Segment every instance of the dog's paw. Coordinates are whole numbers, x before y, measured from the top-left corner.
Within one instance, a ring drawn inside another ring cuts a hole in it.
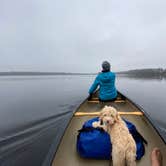
[[[93,122],[92,125],[95,129],[96,128],[100,126],[99,122]]]

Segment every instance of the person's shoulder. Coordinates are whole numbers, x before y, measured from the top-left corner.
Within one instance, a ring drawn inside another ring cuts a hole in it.
[[[115,74],[117,73],[113,72],[112,71],[113,75],[117,75]]]
[[[97,76],[103,75],[102,74],[102,72],[98,72]]]
[[[111,71],[110,73],[114,74],[115,76],[115,72]]]
[[[110,75],[115,77],[116,76],[115,72],[110,72]]]
[[[101,74],[103,73],[99,72],[98,73],[96,76],[96,78],[102,77],[101,76]]]

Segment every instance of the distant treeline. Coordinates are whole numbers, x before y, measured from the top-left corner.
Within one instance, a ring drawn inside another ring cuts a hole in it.
[[[45,75],[94,75],[94,73],[73,73],[59,72],[0,72],[0,76],[30,76]]]
[[[149,78],[157,78],[166,77],[166,69],[158,68],[156,69],[140,69],[130,70],[126,71],[116,72],[117,75],[122,76],[132,77]],[[49,75],[47,76],[56,75],[95,75],[98,73],[75,73],[59,72],[21,72],[23,71],[18,72],[12,71],[14,72],[10,71],[12,72],[0,72],[0,76],[36,76],[41,75],[45,76]]]
[[[161,77],[166,77],[166,69],[159,68],[155,69],[151,68],[153,69],[138,69],[126,71],[118,72],[116,73],[119,75],[133,77],[139,77],[146,78],[150,77],[154,78],[152,77],[156,78]]]

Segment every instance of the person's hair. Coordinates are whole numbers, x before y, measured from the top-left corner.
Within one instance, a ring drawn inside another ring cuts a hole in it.
[[[110,70],[111,65],[110,64],[108,61],[104,61],[102,64],[102,72],[109,72]]]

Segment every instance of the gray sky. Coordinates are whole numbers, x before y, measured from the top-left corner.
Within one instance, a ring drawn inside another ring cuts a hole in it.
[[[111,62],[113,70],[118,71],[138,68],[161,67],[166,68],[166,0],[160,0],[87,0],[20,0],[0,0],[0,71],[22,70],[31,71],[47,71],[92,72],[96,72],[100,70],[100,65],[103,60],[107,60]]]

